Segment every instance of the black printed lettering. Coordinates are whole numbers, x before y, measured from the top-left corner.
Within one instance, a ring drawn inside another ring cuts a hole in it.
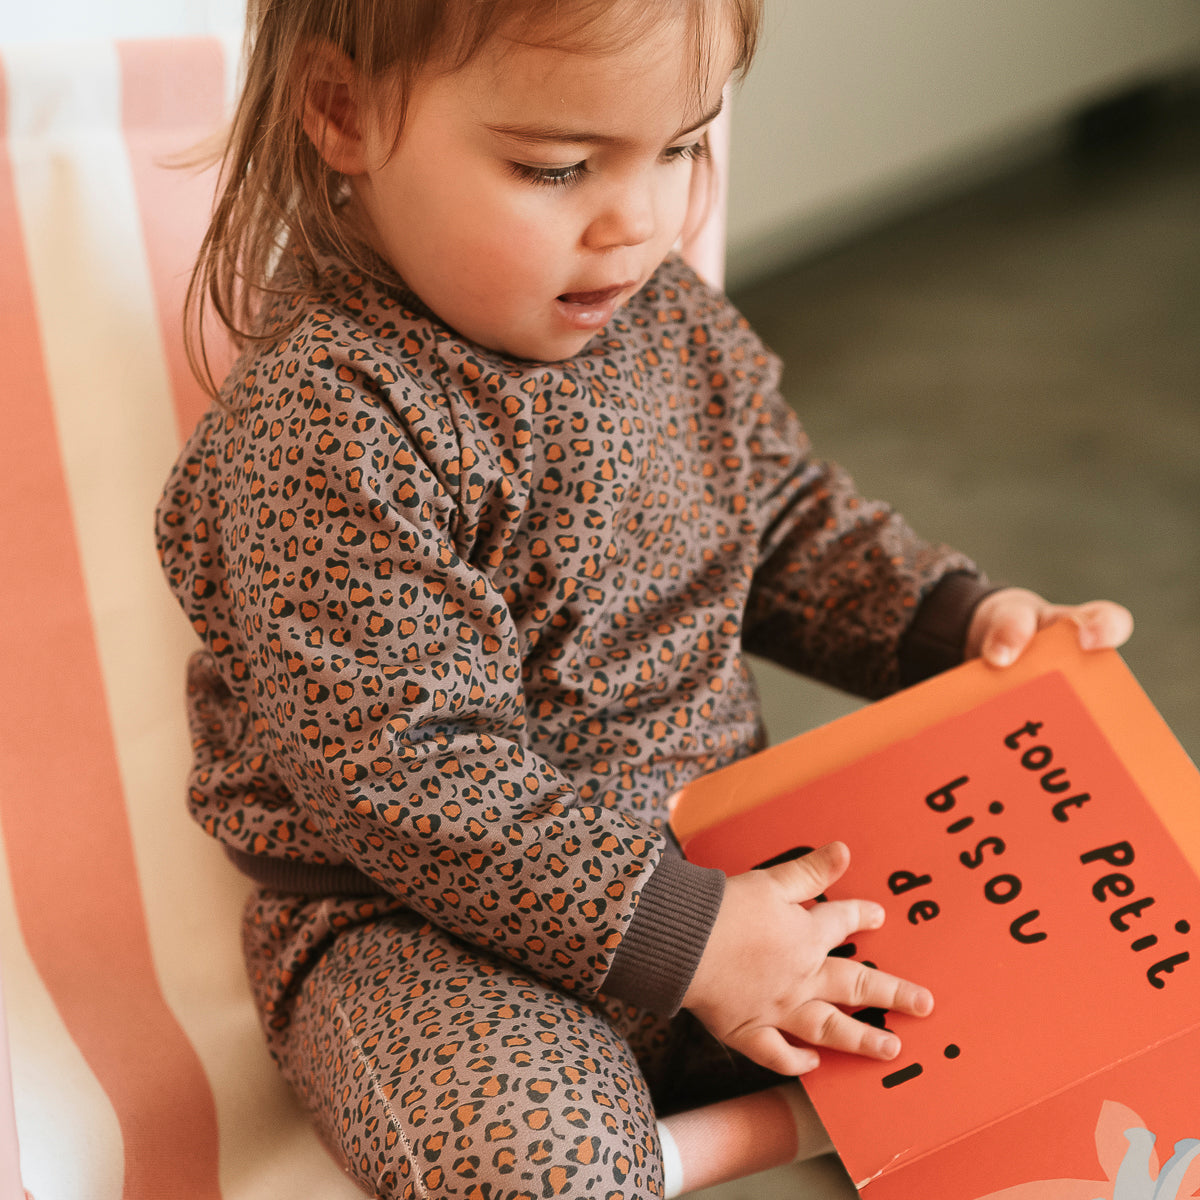
[[[1028,912],[1014,920],[1010,926],[1010,935],[1019,942],[1025,944],[1034,944],[1046,940],[1048,936],[1044,931],[1027,931],[1026,927],[1040,916],[1040,910],[1035,909]]]
[[[1109,916],[1110,922],[1117,931],[1125,932],[1130,928],[1126,918],[1132,916],[1141,917],[1143,911],[1155,903],[1154,897],[1143,897],[1129,903],[1114,910]]]
[[[953,808],[956,803],[954,792],[959,788],[969,782],[969,776],[964,775],[928,794],[925,801],[929,808],[937,812],[946,812]]]
[[[1085,853],[1079,857],[1082,864],[1088,864],[1098,861],[1104,861],[1113,866],[1129,866],[1134,860],[1134,852],[1132,846],[1127,842],[1123,841]]]
[[[888,886],[893,895],[900,895],[915,888],[924,886],[933,881],[930,875],[917,876],[912,871],[903,870],[892,873],[888,879]]]
[[[1134,890],[1136,886],[1130,877],[1120,873],[1111,873],[1100,878],[1092,885],[1092,893],[1098,901],[1105,902],[1110,896],[1119,897],[1129,896]]]
[[[1007,747],[1014,750],[1018,748],[1019,739],[1023,736],[1034,736],[1044,727],[1042,722],[1027,721],[1024,726],[1005,737],[1004,742]]]
[[[984,852],[985,848],[990,848],[993,856],[997,857],[1005,853],[1006,845],[999,837],[987,837],[978,842],[974,851],[963,851],[958,858],[963,865],[973,870],[982,865],[985,856]]]
[[[1190,953],[1182,952],[1154,964],[1147,972],[1147,977],[1152,986],[1161,990],[1165,985],[1161,975],[1173,973],[1176,967],[1190,960]]]
[[[1053,754],[1049,747],[1044,745],[1037,745],[1027,750],[1022,754],[1021,761],[1022,766],[1031,771],[1039,770],[1048,765],[1053,760]]]
[[[984,895],[990,903],[1000,905],[1009,903],[1018,897],[1021,892],[1023,885],[1020,879],[1012,874],[1004,874],[993,877],[984,885]]]
[[[1056,822],[1065,823],[1070,819],[1069,809],[1081,807],[1091,800],[1091,794],[1084,792],[1060,801],[1053,805],[1052,812]]]
[[[1066,774],[1065,768],[1058,767],[1046,772],[1041,779],[1041,787],[1048,792],[1059,793],[1069,790],[1071,786],[1070,782],[1064,778],[1059,779]]]

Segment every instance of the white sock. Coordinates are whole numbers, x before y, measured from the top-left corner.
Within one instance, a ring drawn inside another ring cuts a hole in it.
[[[663,1123],[658,1122],[658,1132],[662,1151],[664,1184],[664,1200],[672,1200],[683,1192],[683,1165],[678,1146],[670,1131]]]

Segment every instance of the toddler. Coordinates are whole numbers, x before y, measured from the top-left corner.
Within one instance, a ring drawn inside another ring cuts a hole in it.
[[[163,569],[203,643],[187,677],[195,759],[187,793],[194,816],[257,885],[245,913],[245,954],[271,1053],[361,1186],[377,1197],[649,1197],[663,1194],[657,1114],[747,1092],[816,1067],[818,1046],[888,1060],[900,1052],[896,1035],[851,1019],[846,1007],[884,1007],[919,1017],[933,1007],[925,988],[827,953],[884,915],[869,899],[809,905],[847,866],[845,846],[732,879],[683,861],[666,825],[666,799],[686,782],[760,748],[763,738],[745,650],[873,698],[979,653],[999,666],[1015,658],[1038,627],[1067,614],[1088,646],[1116,645],[1130,633],[1129,614],[1106,601],[1062,609],[1020,589],[991,589],[966,557],[918,539],[889,508],[861,499],[840,469],[815,459],[778,389],[779,367],[725,297],[704,284],[672,250],[707,202],[706,136],[729,80],[750,64],[761,14],[755,0],[251,0],[246,84],[227,147],[222,187],[192,285],[191,316],[215,309],[242,354],[173,470],[157,515]]]

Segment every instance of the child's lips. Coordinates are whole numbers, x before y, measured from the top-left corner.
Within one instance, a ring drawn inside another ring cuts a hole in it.
[[[618,305],[620,297],[635,285],[631,280],[602,289],[586,290],[564,293],[555,298],[560,312],[568,324],[576,328],[587,330],[600,328],[610,320]]]

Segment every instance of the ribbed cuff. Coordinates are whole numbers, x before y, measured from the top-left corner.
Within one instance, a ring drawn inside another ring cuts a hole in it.
[[[900,645],[899,658],[901,685],[907,687],[963,662],[967,635],[972,615],[980,601],[1000,588],[973,574],[959,571],[946,574],[925,597]]]
[[[639,903],[600,990],[607,995],[668,1016],[677,1013],[706,946],[723,896],[726,878],[722,871],[698,866],[667,851],[642,888]]]

